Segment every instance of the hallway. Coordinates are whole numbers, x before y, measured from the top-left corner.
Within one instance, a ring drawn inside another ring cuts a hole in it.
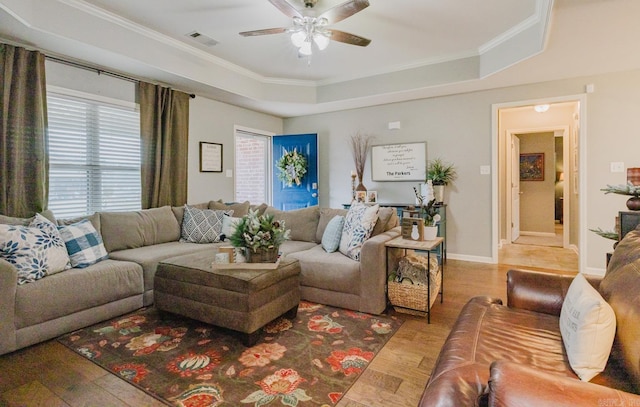
[[[525,236],[521,236],[512,244],[504,244],[499,250],[499,264],[504,265],[527,267],[533,267],[578,272],[578,255],[574,250],[562,248],[563,224],[556,224],[555,237]]]

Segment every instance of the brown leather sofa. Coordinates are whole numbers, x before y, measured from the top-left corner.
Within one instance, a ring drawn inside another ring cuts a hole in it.
[[[628,234],[615,249],[605,277],[589,277],[589,281],[611,306],[616,314],[617,329],[612,352],[605,370],[589,382],[582,382],[571,369],[564,349],[559,326],[559,317],[564,297],[574,276],[510,269],[507,280],[507,306],[498,299],[486,297],[474,297],[463,308],[442,349],[420,401],[420,406],[519,406],[640,406],[640,354],[640,228]]]

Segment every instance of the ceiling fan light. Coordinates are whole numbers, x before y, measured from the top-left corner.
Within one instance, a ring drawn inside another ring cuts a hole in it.
[[[298,48],[302,47],[303,43],[304,43],[307,36],[305,32],[303,31],[295,31],[291,36],[291,40],[294,46]]]
[[[308,56],[312,55],[312,49],[311,42],[309,41],[304,41],[302,45],[299,48],[299,53],[302,55]]]
[[[330,40],[328,36],[322,34],[316,33],[313,37],[314,41],[320,51],[326,49],[330,42]]]

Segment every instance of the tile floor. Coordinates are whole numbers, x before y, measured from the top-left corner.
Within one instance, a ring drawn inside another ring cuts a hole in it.
[[[556,228],[556,238],[549,238],[530,236],[526,236],[526,239],[518,239],[517,243],[513,244],[505,244],[499,251],[499,263],[517,266],[546,268],[567,271],[578,272],[578,254],[572,249],[565,249],[561,247],[556,247],[550,243],[558,240],[558,235],[561,243],[562,239],[562,225]]]

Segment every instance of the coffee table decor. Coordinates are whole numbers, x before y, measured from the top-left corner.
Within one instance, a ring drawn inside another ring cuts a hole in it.
[[[276,262],[279,256],[279,245],[290,238],[290,230],[285,228],[284,222],[274,219],[274,216],[269,214],[259,215],[257,211],[249,210],[248,215],[244,216],[237,224],[229,239],[233,246],[245,248],[246,261],[250,263],[272,263]]]
[[[175,406],[333,406],[338,402],[400,326],[402,321],[393,317],[370,315],[302,301],[296,319],[280,318],[264,327],[266,333],[256,345],[250,348],[245,347],[233,332],[190,319],[175,316],[168,319],[160,319],[155,308],[147,308],[125,316],[68,334],[58,339],[60,343],[168,405]]]

